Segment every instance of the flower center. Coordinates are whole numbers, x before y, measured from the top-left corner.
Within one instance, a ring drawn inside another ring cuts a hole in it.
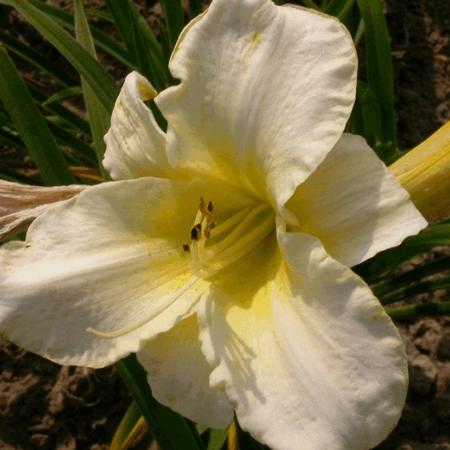
[[[189,264],[193,272],[198,276],[204,279],[208,279],[245,256],[273,231],[274,223],[270,206],[265,204],[249,206],[232,215],[220,222],[216,222],[214,206],[210,200],[207,204],[202,197],[193,226],[190,231],[191,243],[183,245],[183,249],[191,254]]]

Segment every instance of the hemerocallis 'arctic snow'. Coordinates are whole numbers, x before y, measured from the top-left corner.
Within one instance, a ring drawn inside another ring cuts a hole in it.
[[[13,341],[58,363],[102,367],[132,352],[138,352],[156,399],[193,420],[215,428],[228,426],[235,411],[241,427],[274,449],[369,449],[385,438],[400,416],[407,385],[406,359],[399,334],[368,286],[348,268],[420,231],[426,223],[405,192],[361,137],[342,133],[354,102],[357,61],[351,38],[339,21],[307,9],[275,6],[270,0],[214,0],[207,12],[190,23],[180,37],[170,61],[171,73],[182,82],[158,94],[137,72],[129,75],[116,102],[108,135],[105,165],[115,181],[87,188],[79,196],[49,209],[30,226],[26,242],[11,242],[1,247],[0,300],[1,329]],[[160,130],[144,101],[154,97],[169,126],[166,133]]]

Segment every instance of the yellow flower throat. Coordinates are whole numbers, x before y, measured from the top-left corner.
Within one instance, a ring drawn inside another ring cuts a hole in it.
[[[133,331],[146,324],[183,295],[201,279],[209,279],[247,255],[274,230],[274,220],[270,206],[266,204],[252,205],[242,209],[216,224],[214,206],[210,200],[207,204],[202,197],[194,223],[190,231],[191,244],[183,244],[183,250],[189,254],[189,265],[193,274],[190,280],[183,286],[174,292],[170,293],[167,297],[155,311],[131,324],[117,330],[104,331],[91,328],[87,328],[87,332],[99,338],[110,339],[122,336]]]
[[[274,221],[270,206],[266,204],[252,205],[238,211],[221,222],[216,223],[214,207],[211,201],[207,203],[201,198],[194,224],[190,231],[191,243],[183,245],[183,249],[190,254],[189,264],[192,271],[198,276],[204,279],[210,278],[245,256],[270,234],[274,227]]]

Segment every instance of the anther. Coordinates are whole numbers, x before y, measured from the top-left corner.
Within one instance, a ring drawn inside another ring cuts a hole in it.
[[[213,205],[212,201],[209,201],[207,206],[207,210],[210,214],[213,210]]]
[[[197,241],[201,238],[201,234],[202,228],[201,224],[196,224],[191,230],[190,232],[191,240],[196,241]]]
[[[190,246],[187,244],[183,244],[183,245],[182,247],[185,252],[190,252]]]

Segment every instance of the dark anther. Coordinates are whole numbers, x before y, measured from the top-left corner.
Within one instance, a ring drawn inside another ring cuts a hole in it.
[[[202,227],[201,228],[201,224],[196,224],[191,230],[190,234],[191,236],[191,240],[193,240],[197,241],[200,239]]]
[[[183,244],[183,250],[186,252],[190,252],[190,248],[188,244]]]
[[[209,201],[207,207],[207,211],[211,213],[213,210],[213,205],[212,201]]]

